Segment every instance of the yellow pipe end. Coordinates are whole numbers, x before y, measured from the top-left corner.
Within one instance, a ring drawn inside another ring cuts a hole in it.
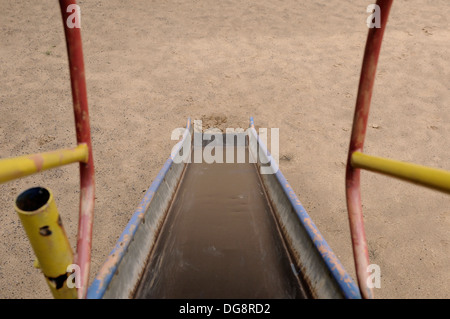
[[[52,293],[55,298],[64,298],[77,299],[77,288],[68,288],[67,280],[71,274],[67,270],[68,266],[73,264],[74,260],[72,249],[68,240],[59,215],[56,206],[52,193],[47,189],[39,187],[35,187],[27,190],[20,194],[16,200],[15,209],[18,214],[36,256],[38,264],[46,278],[49,287]]]

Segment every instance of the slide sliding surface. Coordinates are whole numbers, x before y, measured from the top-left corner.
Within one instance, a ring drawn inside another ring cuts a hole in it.
[[[185,171],[166,216],[154,248],[148,259],[146,266],[133,298],[307,298],[306,294],[299,279],[293,270],[293,266],[262,184],[255,164],[249,162],[248,146],[224,146],[224,158],[227,151],[234,150],[235,163],[191,163],[186,165]],[[245,152],[245,163],[236,163],[236,155],[240,151]]]

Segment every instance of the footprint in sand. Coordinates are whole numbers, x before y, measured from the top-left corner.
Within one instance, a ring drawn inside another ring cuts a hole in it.
[[[431,32],[434,28],[432,27],[426,26],[422,28],[422,32],[423,30],[425,34],[429,36],[433,35],[433,33]]]

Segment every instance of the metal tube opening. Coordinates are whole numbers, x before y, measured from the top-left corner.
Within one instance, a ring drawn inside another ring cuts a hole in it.
[[[28,212],[32,212],[37,210],[47,204],[50,198],[50,194],[48,190],[44,188],[40,187],[35,187],[27,190],[23,192],[17,197],[16,202],[16,206],[22,211]]]

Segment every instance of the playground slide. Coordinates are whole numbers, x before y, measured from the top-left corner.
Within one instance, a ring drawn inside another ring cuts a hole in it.
[[[225,134],[206,137],[194,132],[189,119],[183,136],[150,188],[106,261],[88,290],[87,298],[339,298],[360,298],[359,289],[343,268],[300,203],[258,136],[251,118],[251,124],[246,133],[237,133],[231,138]],[[211,147],[223,149],[223,163],[195,162],[196,147],[203,151]],[[271,173],[260,174],[263,167],[271,169]],[[191,154],[190,158],[184,153],[187,148]],[[232,164],[226,157],[232,155]]]

